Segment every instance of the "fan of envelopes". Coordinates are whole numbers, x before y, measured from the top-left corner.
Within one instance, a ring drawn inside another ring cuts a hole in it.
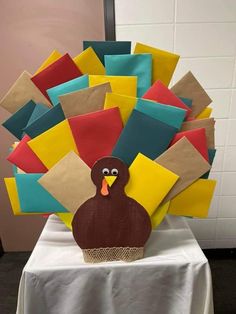
[[[13,177],[4,179],[14,215],[45,214],[55,213],[73,232],[74,238],[82,249],[86,261],[94,261],[118,259],[133,260],[143,256],[143,248],[152,228],[156,228],[161,222],[166,214],[202,218],[207,217],[216,182],[207,178],[216,152],[214,144],[214,118],[210,117],[212,109],[208,106],[212,101],[193,74],[189,72],[170,88],[169,84],[179,59],[178,55],[136,42],[133,53],[131,53],[131,42],[84,41],[84,51],[72,59],[68,53],[63,55],[55,50],[50,55],[33,75],[24,70],[0,102],[0,106],[6,109],[11,115],[2,125],[16,137],[15,141],[9,151],[8,161],[13,164]]]

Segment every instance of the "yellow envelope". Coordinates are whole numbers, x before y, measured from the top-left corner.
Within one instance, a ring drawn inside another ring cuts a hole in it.
[[[166,51],[162,50],[149,46],[140,43],[136,43],[135,50],[134,48],[134,53],[138,54],[141,53],[148,53],[152,54],[153,65],[152,66],[152,83],[153,83],[157,80],[161,80],[164,85],[168,86],[176,67],[178,61],[180,56]]]
[[[62,158],[71,151],[78,153],[70,127],[68,121],[64,120],[55,126],[31,140],[27,143],[30,147],[46,167],[49,169],[55,164]]]
[[[104,109],[109,109],[115,107],[119,107],[123,125],[125,125],[130,115],[136,104],[137,100],[137,98],[135,97],[128,96],[112,93],[106,93],[105,101],[104,105]]]
[[[89,87],[101,84],[107,82],[109,82],[111,85],[112,92],[119,94],[136,97],[137,93],[137,77],[135,76],[118,76],[98,75],[89,75]]]
[[[213,109],[211,107],[207,107],[195,118],[198,119],[202,119],[209,118],[211,115]]]
[[[174,198],[170,202],[169,210],[168,214],[184,216],[196,217],[201,218],[205,218],[208,216],[208,212],[213,195],[216,184],[216,180],[203,179],[199,179],[188,187]]]
[[[125,191],[128,196],[134,199],[142,205],[146,209],[150,216],[151,216],[164,198],[179,178],[177,175],[140,153],[139,153],[129,168],[130,176],[129,182],[125,188]]]
[[[68,228],[71,230],[72,230],[72,224],[71,226],[73,218],[74,215],[71,213],[56,213],[56,214],[60,219],[66,226]]]
[[[16,181],[14,177],[10,178],[4,178],[4,180],[8,194],[12,209],[14,215],[21,215],[22,213],[21,214],[20,204],[17,191]]]
[[[20,204],[18,194],[17,188],[16,181],[14,177],[9,177],[11,178],[4,178],[5,185],[7,190],[10,202],[14,215],[34,215],[39,213],[25,213],[21,212]]]
[[[164,204],[159,206],[154,212],[151,217],[152,228],[155,229],[163,220],[168,211],[170,203],[170,201]]]
[[[92,47],[89,47],[80,54],[73,58],[73,60],[83,74],[100,75],[105,75],[105,68],[96,54]]]
[[[35,73],[34,75],[38,74],[40,72],[50,65],[56,61],[61,57],[62,57],[62,54],[56,50],[54,50],[49,56],[42,64]]]

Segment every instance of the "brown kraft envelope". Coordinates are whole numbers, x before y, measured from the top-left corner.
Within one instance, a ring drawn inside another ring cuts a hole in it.
[[[171,89],[171,90],[176,96],[188,98],[192,100],[192,108],[191,106],[192,112],[190,113],[190,117],[195,117],[205,109],[212,101],[211,99],[203,88],[191,72],[189,71],[186,75],[179,80]]]
[[[189,141],[185,136],[172,146],[155,160],[159,164],[178,175],[179,179],[170,191],[166,196],[162,202],[163,204],[175,197],[175,196],[186,188],[205,173],[210,170],[211,166],[202,156]]]
[[[215,148],[215,129],[214,124],[215,126],[215,122],[214,118],[208,118],[204,119],[200,119],[198,120],[188,121],[183,123],[180,131],[185,131],[194,129],[199,128],[205,128],[206,131],[207,145],[208,148],[213,149]]]
[[[40,178],[38,182],[59,202],[67,209],[74,214],[80,206],[86,201],[90,198],[94,196],[96,192],[96,188],[92,181],[90,176],[91,170],[81,159],[77,154],[71,151],[48,171],[47,173]]]
[[[50,103],[46,98],[34,84],[31,80],[31,74],[30,74],[26,71],[24,71],[15,82],[11,87],[4,97],[0,100],[0,106],[4,108],[9,112],[14,113],[22,107],[29,101],[32,100],[37,103],[41,103],[48,106],[49,107],[53,107]]]
[[[99,85],[81,90],[71,93],[66,94],[59,97],[62,108],[66,117],[67,118],[82,114],[84,114],[104,109],[103,108],[105,97],[107,92],[111,92],[111,88],[110,83],[105,83]]]

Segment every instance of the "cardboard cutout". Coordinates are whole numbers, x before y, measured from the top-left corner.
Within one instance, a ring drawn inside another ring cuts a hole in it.
[[[129,177],[128,167],[119,159],[112,157],[106,157],[99,160],[95,163],[91,172],[91,178],[97,189],[96,195],[88,200],[80,206],[74,216],[72,223],[72,228],[74,239],[81,248],[86,262],[99,262],[113,260],[118,260],[131,261],[143,257],[144,246],[151,232],[151,224],[150,219],[145,209],[136,201],[125,194],[124,188],[128,181]]]

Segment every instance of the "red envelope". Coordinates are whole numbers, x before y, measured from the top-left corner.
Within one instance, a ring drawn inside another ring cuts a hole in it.
[[[119,137],[123,127],[122,122],[121,116],[118,107],[109,109],[98,111],[87,114],[72,117],[68,119],[74,138],[80,156],[89,167],[92,167],[95,162],[100,158],[111,155],[113,149]]]
[[[56,61],[34,76],[31,79],[33,82],[39,89],[44,95],[46,97],[50,100],[46,91],[48,89],[73,79],[82,75],[82,74],[68,53],[67,53],[60,58]]]
[[[26,143],[32,139],[27,135],[25,135],[20,142],[7,158],[7,160],[21,169],[27,173],[46,173],[47,169],[40,160],[37,156],[30,148]]]
[[[207,144],[207,140],[206,135],[205,128],[197,128],[199,129],[187,130],[189,131],[184,131],[177,133],[176,134],[170,144],[170,146],[174,145],[177,141],[184,137],[186,137],[199,152],[207,161],[209,161]]]
[[[184,120],[187,121],[192,121],[196,119],[192,117],[188,117]]]
[[[162,82],[158,80],[149,88],[142,98],[153,100],[160,103],[172,106],[178,107],[187,111],[185,116],[187,116],[191,113],[191,109],[182,102],[178,97],[174,95],[174,93],[165,86]]]

